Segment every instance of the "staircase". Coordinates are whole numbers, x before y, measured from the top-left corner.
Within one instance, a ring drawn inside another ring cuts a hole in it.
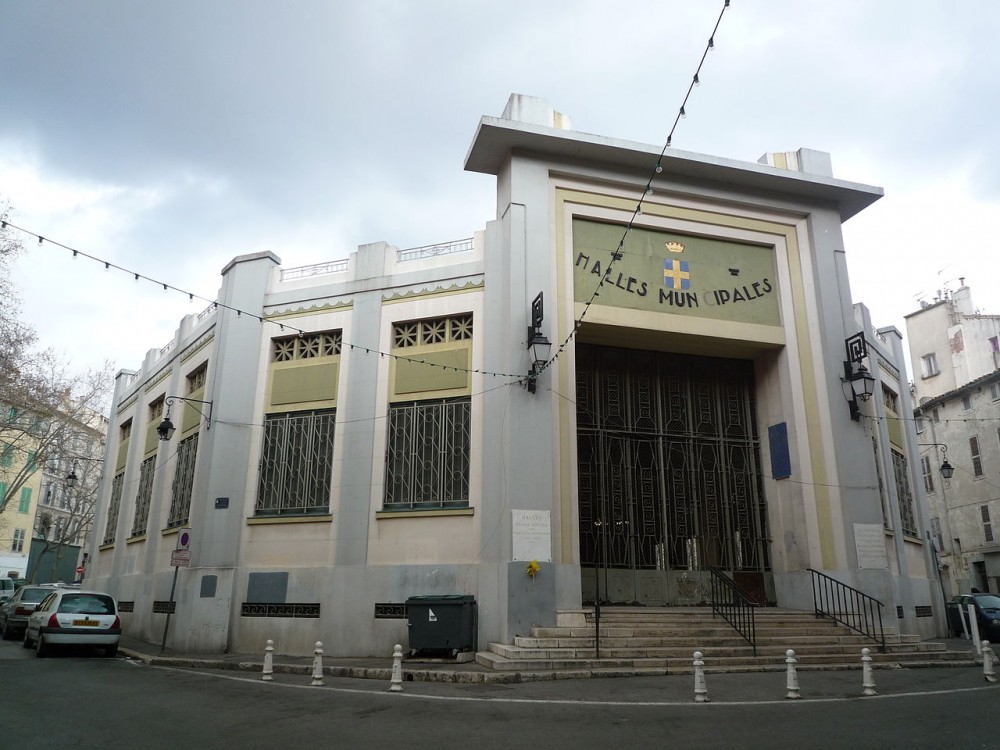
[[[757,652],[730,626],[719,617],[713,618],[711,607],[655,608],[602,608],[600,631],[600,659],[596,654],[593,609],[558,612],[555,627],[532,627],[530,636],[516,636],[513,645],[490,643],[487,650],[476,654],[477,663],[497,670],[525,672],[586,672],[592,674],[664,675],[692,673],[693,651],[702,651],[706,673],[786,670],[786,650],[794,649],[798,670],[833,670],[861,668],[861,649],[869,647],[874,667],[968,666],[975,664],[974,653],[949,651],[945,644],[920,641],[918,636],[902,635],[886,629],[886,648],[884,654],[873,641],[829,619],[819,619],[811,612],[771,608],[756,609]]]

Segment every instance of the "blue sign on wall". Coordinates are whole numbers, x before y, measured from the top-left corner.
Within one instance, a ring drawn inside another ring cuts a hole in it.
[[[768,427],[768,432],[771,462],[771,474],[774,479],[783,479],[791,476],[791,470],[787,428],[787,423],[783,422]]]

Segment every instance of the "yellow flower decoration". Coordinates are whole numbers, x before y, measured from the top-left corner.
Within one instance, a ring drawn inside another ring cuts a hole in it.
[[[526,566],[526,572],[529,576],[533,578],[540,570],[540,565],[537,560],[533,560]]]

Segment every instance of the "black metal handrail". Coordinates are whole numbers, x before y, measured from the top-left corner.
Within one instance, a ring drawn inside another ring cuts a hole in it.
[[[818,571],[808,568],[812,576],[815,617],[828,617],[871,639],[878,645],[881,652],[885,652],[886,644],[881,611],[883,605],[881,601]]]
[[[711,574],[711,603],[713,617],[717,614],[727,621],[753,648],[753,656],[757,656],[755,617],[756,604],[727,576],[719,568],[709,567],[708,569]]]

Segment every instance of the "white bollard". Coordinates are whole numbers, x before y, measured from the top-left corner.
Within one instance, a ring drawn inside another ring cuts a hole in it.
[[[323,654],[322,643],[317,641],[315,645],[313,662],[311,686],[324,686],[322,658]]]
[[[400,644],[396,644],[394,647],[389,691],[394,692],[400,692],[403,690],[402,685],[402,648]]]
[[[877,694],[872,668],[872,659],[869,648],[862,648],[863,696],[876,696]]]
[[[709,700],[704,669],[703,653],[697,650],[693,655],[694,676],[695,680],[695,702],[709,702]]]
[[[266,642],[263,666],[262,675],[261,679],[264,681],[273,681],[273,658],[274,644],[273,640],[269,639]]]
[[[996,657],[992,650],[988,640],[982,640],[981,647],[983,660],[984,676],[986,681],[995,684],[998,680],[994,670],[994,665]]]
[[[969,624],[971,635],[973,642],[976,647],[978,655],[982,656],[982,648],[974,603],[968,605]]]
[[[796,664],[795,654],[794,650],[790,649],[786,651],[786,662],[787,668],[786,673],[787,677],[786,682],[786,699],[801,699],[795,663]]]

